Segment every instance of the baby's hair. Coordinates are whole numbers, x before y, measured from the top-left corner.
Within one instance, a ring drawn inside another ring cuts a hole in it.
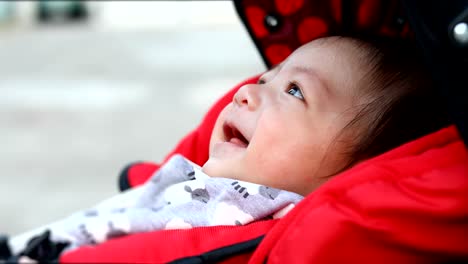
[[[362,37],[358,39],[344,38],[356,44],[357,49],[365,52],[364,68],[370,69],[359,82],[360,95],[371,98],[370,102],[357,107],[357,114],[341,132],[358,131],[358,136],[353,138],[353,142],[348,143],[348,152],[344,154],[351,158],[343,170],[359,162],[383,153],[405,143],[435,131],[450,124],[446,108],[442,99],[437,92],[433,81],[427,71],[419,50],[411,41],[406,40]]]

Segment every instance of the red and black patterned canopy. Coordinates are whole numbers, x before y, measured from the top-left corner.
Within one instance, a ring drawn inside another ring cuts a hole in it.
[[[369,0],[346,1],[338,0],[325,1],[321,0],[236,0],[235,3],[237,11],[247,28],[265,62],[269,66],[275,65],[283,60],[294,50],[303,44],[317,38],[329,35],[345,35],[351,32],[360,32],[368,34],[375,34],[393,37],[406,37],[411,35],[400,1],[396,0],[383,1]]]

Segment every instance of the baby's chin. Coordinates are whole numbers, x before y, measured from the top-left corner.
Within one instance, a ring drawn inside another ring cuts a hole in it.
[[[225,162],[225,160],[212,157],[210,157],[206,163],[202,166],[202,172],[211,177],[213,177],[232,178],[232,173],[233,175],[232,169],[229,169],[230,166]]]
[[[214,173],[216,170],[213,171],[213,162],[211,157],[210,157],[207,162],[205,162],[203,166],[201,168],[202,172],[208,175],[209,176],[213,177],[217,177]]]

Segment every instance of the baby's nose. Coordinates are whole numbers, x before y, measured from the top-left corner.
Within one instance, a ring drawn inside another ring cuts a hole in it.
[[[258,85],[256,84],[246,84],[240,88],[234,96],[233,99],[233,103],[236,105],[240,107],[247,106],[249,110],[253,110],[257,108],[259,105],[261,100],[260,93],[260,89]]]

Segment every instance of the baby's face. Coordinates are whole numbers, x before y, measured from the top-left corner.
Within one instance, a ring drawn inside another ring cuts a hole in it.
[[[337,141],[340,132],[356,114],[352,107],[366,100],[358,94],[357,82],[364,73],[360,68],[354,46],[350,41],[338,40],[329,43],[312,42],[295,51],[286,61],[262,75],[258,83],[245,85],[235,94],[233,101],[221,113],[214,128],[210,144],[210,158],[202,168],[209,176],[230,178],[257,183],[306,195],[323,183],[327,178],[341,169],[348,158],[345,154],[345,145],[340,142],[352,139],[352,133],[343,133]]]

